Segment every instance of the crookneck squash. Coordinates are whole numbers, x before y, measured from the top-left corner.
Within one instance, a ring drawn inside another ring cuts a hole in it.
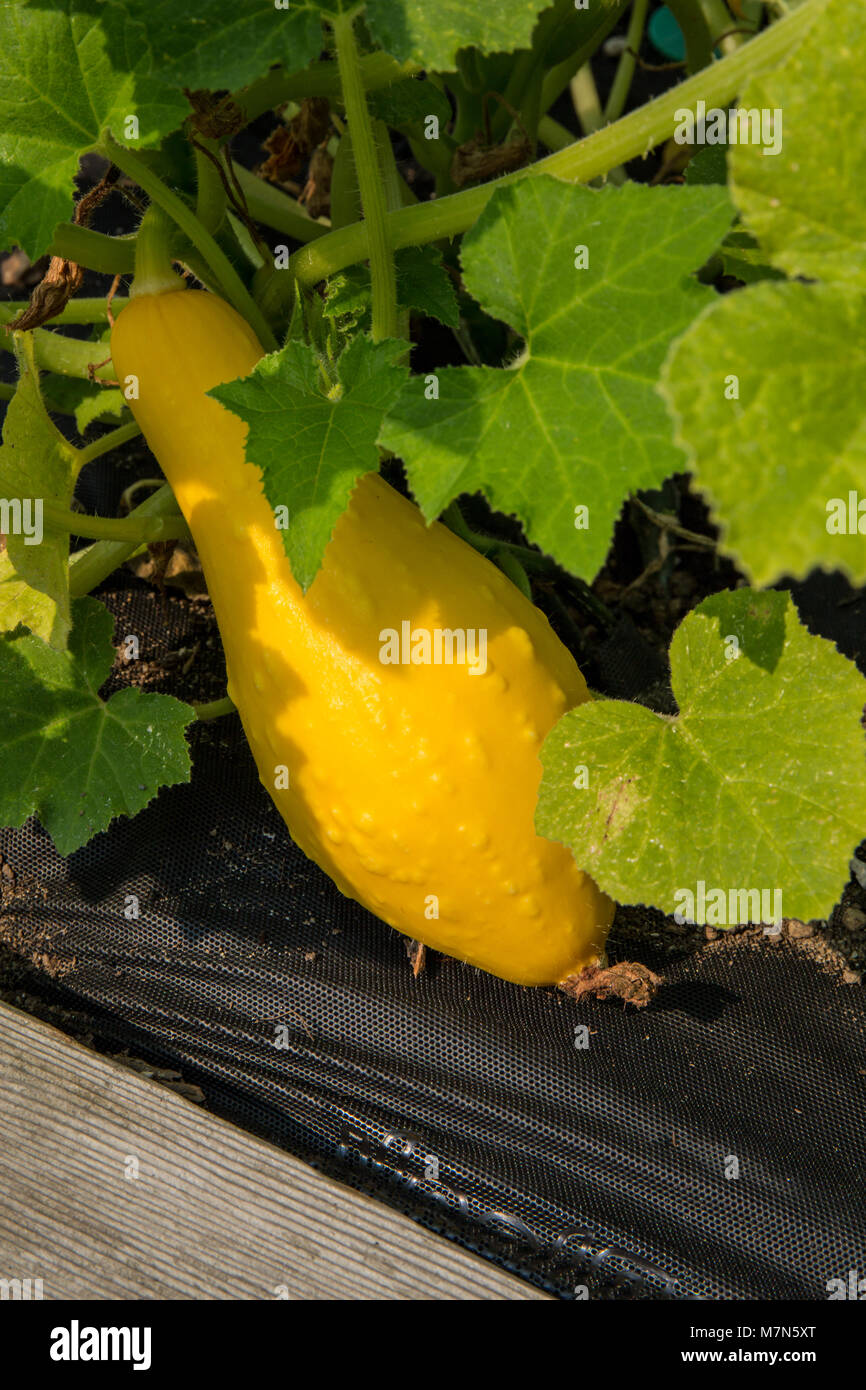
[[[221,299],[206,291],[169,288],[133,296],[113,327],[111,348],[118,380],[138,379],[132,411],[172,487],[196,542],[225,649],[229,686],[262,779],[296,843],[349,896],[407,936],[513,982],[531,985],[562,983],[598,966],[614,908],[564,847],[536,835],[534,823],[542,740],[559,716],[590,696],[576,664],[542,615],[499,570],[441,524],[427,525],[418,509],[377,475],[362,476],[327,548],[322,567],[305,595],[295,581],[257,468],[245,459],[246,424],[205,394],[211,387],[249,374],[264,352],[247,323]],[[486,670],[463,663],[382,663],[383,632],[485,632]]]

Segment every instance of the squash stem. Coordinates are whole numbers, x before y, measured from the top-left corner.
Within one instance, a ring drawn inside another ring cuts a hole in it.
[[[141,434],[140,428],[136,422],[132,421],[116,428],[101,436],[88,445],[78,450],[79,465],[82,467]]]
[[[194,142],[197,192],[196,207],[196,216],[209,233],[215,234],[224,220],[227,203],[226,194],[217,165],[220,159],[220,149],[218,141],[198,136]]]
[[[134,281],[130,292],[131,296],[156,294],[184,289],[182,278],[173,270],[171,251],[172,222],[156,203],[152,203],[143,216],[138,232]]]
[[[373,127],[379,161],[386,211],[391,212],[404,205],[402,190],[405,186],[398,171],[388,128],[384,122],[376,120]],[[396,305],[394,336],[401,338],[408,343],[410,335],[410,312]],[[400,360],[408,363],[409,355],[408,350]],[[391,253],[392,263],[394,259]]]
[[[236,705],[227,695],[223,698],[208,702],[193,702],[192,707],[198,720],[207,721],[236,712]]]
[[[306,209],[285,192],[238,165],[235,170],[242,191],[246,200],[248,210],[253,220],[273,229],[284,233],[293,239],[305,243],[327,234],[331,229],[328,224],[312,219]]]
[[[70,300],[61,311],[53,316],[52,324],[73,324],[80,325],[107,322],[108,299],[104,295],[99,297],[81,297]],[[2,305],[3,322],[10,321],[29,307],[29,301],[4,301]],[[115,317],[126,305],[128,301],[125,296],[116,295],[111,301],[111,310]]]
[[[42,509],[47,528],[95,540],[132,542],[133,546],[189,538],[189,531],[183,516],[146,518],[120,517],[103,517],[86,514],[45,502]]]
[[[245,123],[249,124],[259,116],[291,100],[300,100],[304,97],[326,97],[334,101],[340,97],[339,72],[332,61],[320,61],[303,70],[292,72],[282,67],[274,67],[266,75],[233,94],[232,100],[241,110]],[[366,91],[378,90],[420,73],[423,68],[410,61],[402,64],[381,50],[360,57],[359,66]]]
[[[113,275],[123,275],[133,272],[136,241],[135,236],[113,236],[70,223],[58,223],[47,251],[52,255],[72,260],[95,271]]]
[[[113,366],[108,355],[108,344],[70,338],[58,332],[43,328],[29,330],[34,350],[36,364],[41,369],[62,375],[100,381],[115,384]],[[0,351],[14,351],[13,341],[7,334],[0,332]],[[14,315],[10,311],[14,306],[0,304],[0,327]]]
[[[345,106],[352,138],[352,148],[356,167],[367,236],[372,288],[372,336],[374,341],[398,336],[395,260],[387,231],[385,194],[370,114],[367,108],[360,58],[354,27],[354,14],[350,12],[331,18]]]
[[[90,592],[142,547],[143,542],[139,534],[130,528],[122,539],[104,539],[71,555],[69,563],[69,575],[70,593],[73,598],[82,596]],[[166,483],[130,513],[126,521],[139,523],[162,517],[182,521],[172,491]]]
[[[277,342],[266,320],[229,259],[186,202],[163,182],[137,154],[119,144],[109,131],[104,131],[101,140],[102,150],[127,176],[134,180],[186,235],[210,268],[221,292],[239,313],[247,319],[266,351],[276,350]]]
[[[545,114],[566,89],[574,75],[598,50],[618,22],[627,7],[628,0],[615,0],[596,30],[584,43],[561,62],[548,70],[543,79],[540,110]]]
[[[711,64],[713,60],[713,41],[705,15],[700,6],[695,4],[695,0],[668,0],[668,6],[674,15],[685,38],[687,71],[694,73]]]
[[[649,0],[634,0],[627,33],[627,46],[620,57],[617,69],[604,110],[604,122],[609,124],[619,119],[624,110],[635,72],[637,57],[643,38],[647,16]]]

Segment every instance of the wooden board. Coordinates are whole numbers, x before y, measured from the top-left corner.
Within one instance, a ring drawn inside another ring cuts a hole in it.
[[[536,1300],[548,1296],[363,1195],[321,1175],[299,1160],[211,1115],[163,1087],[91,1051],[24,1013],[0,1004],[0,1280],[42,1279],[45,1299],[481,1299]]]

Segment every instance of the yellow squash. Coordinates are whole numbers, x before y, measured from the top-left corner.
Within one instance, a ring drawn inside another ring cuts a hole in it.
[[[323,566],[305,596],[295,581],[256,467],[245,461],[246,424],[204,393],[216,385],[250,373],[263,351],[248,325],[222,300],[204,291],[171,290],[132,298],[113,328],[111,348],[118,379],[138,378],[132,409],[177,498],[198,546],[225,649],[229,685],[264,784],[298,845],[350,896],[409,937],[513,982],[536,985],[557,983],[599,962],[614,908],[565,848],[536,835],[533,821],[541,769],[538,752],[545,734],[567,709],[590,697],[575,662],[540,613],[499,570],[439,523],[427,527],[418,509],[374,474],[360,480],[326,550]],[[448,663],[448,631],[475,634],[475,674],[467,661]],[[442,664],[384,664],[380,656],[418,653],[440,633]],[[479,655],[486,634],[486,670]]]

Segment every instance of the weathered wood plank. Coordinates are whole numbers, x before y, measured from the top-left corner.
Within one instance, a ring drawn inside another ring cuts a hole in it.
[[[405,1217],[321,1175],[288,1154],[203,1111],[164,1088],[83,1047],[26,1014],[0,1004],[0,1278],[42,1278],[46,1299],[274,1299],[282,1288],[290,1299],[533,1300],[547,1297],[530,1286],[419,1227]]]

